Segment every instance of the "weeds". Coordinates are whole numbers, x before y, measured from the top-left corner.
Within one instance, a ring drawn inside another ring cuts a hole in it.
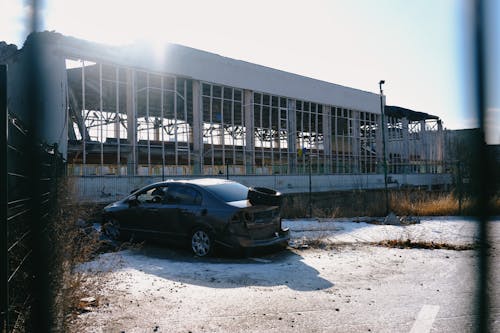
[[[391,211],[400,216],[439,216],[472,215],[478,215],[476,202],[469,197],[459,200],[458,196],[449,192],[433,192],[422,190],[391,190],[389,198],[389,207]],[[315,193],[311,195],[313,217],[324,218],[350,217],[361,216],[379,217],[386,216],[384,191],[374,190],[372,191],[355,191],[335,192]],[[289,194],[284,197],[281,213],[284,218],[301,218],[309,215],[309,196],[305,194]],[[489,206],[491,215],[500,215],[500,195],[496,195],[492,199]]]
[[[83,310],[81,300],[89,296],[87,290],[98,290],[98,281],[89,281],[82,272],[75,271],[75,267],[94,258],[103,245],[98,233],[90,224],[85,225],[85,221],[98,220],[101,206],[95,205],[82,205],[74,203],[72,198],[68,196],[70,183],[66,180],[58,187],[57,203],[53,210],[51,223],[48,232],[50,239],[52,256],[51,267],[49,268],[53,294],[53,322],[57,331],[68,331],[69,322],[79,313]]]
[[[408,193],[402,192],[392,192],[390,195],[390,206],[392,211],[399,215],[433,216],[442,215],[458,215],[460,212],[460,205],[458,200],[450,193],[444,194],[430,195],[425,192],[412,192]],[[462,212],[469,211],[472,205],[471,200],[467,198],[462,204]]]

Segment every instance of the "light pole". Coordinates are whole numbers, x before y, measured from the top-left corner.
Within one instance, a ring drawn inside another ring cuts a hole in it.
[[[382,137],[383,160],[384,178],[385,193],[386,213],[386,217],[389,213],[389,199],[388,194],[387,173],[387,163],[386,150],[386,146],[385,125],[386,127],[385,117],[383,97],[383,93],[382,86],[385,82],[385,80],[379,80],[380,98],[381,117]]]

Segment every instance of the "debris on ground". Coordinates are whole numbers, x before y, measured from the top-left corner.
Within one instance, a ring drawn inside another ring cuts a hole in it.
[[[385,217],[384,222],[384,224],[387,225],[400,225],[400,219],[392,212],[391,212]]]
[[[310,246],[306,243],[305,239],[291,239],[288,244],[289,247],[296,249],[306,249]]]
[[[78,310],[81,312],[90,312],[94,310],[99,304],[98,305],[98,300],[94,297],[83,297],[85,298],[81,298],[78,305]]]
[[[415,216],[400,216],[398,217],[395,213],[391,212],[382,220],[374,220],[371,222],[366,222],[368,223],[384,225],[394,225],[398,226],[403,225],[420,224],[420,218]]]
[[[415,216],[401,216],[400,219],[400,223],[403,225],[419,224],[420,222],[420,218]]]
[[[79,232],[78,236],[86,239],[90,242],[94,242],[95,246],[95,254],[111,252],[119,250],[121,245],[119,242],[111,238],[105,233],[104,233],[100,223],[93,221],[88,221],[78,218],[74,225],[78,228]]]

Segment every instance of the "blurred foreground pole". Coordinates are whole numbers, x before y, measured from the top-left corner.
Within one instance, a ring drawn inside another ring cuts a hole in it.
[[[479,221],[479,255],[477,295],[476,296],[477,315],[476,332],[489,332],[489,308],[488,285],[489,272],[488,253],[488,228],[490,195],[492,194],[491,169],[491,165],[485,141],[486,102],[487,102],[486,51],[485,38],[486,34],[485,27],[487,27],[485,11],[485,1],[481,0],[474,0],[473,5],[472,27],[474,48],[474,76],[475,89],[473,98],[475,98],[475,105],[480,127],[480,139],[477,144],[476,150],[478,153],[474,168],[474,178],[478,182],[478,186],[474,191],[475,198],[477,203],[476,209]]]
[[[5,157],[0,159],[0,209],[0,279],[0,332],[4,332],[9,325],[8,315],[9,297],[8,278],[9,272],[8,249],[8,219],[7,210],[8,196],[7,173],[7,161]],[[7,65],[0,65],[0,141],[0,146],[2,150],[1,156],[7,156],[7,144],[8,140],[7,135],[8,124],[7,101]]]
[[[46,230],[47,214],[43,210],[42,162],[41,153],[40,120],[43,116],[44,106],[42,66],[44,57],[43,42],[39,36],[32,35],[31,40],[25,43],[26,57],[26,65],[23,79],[26,84],[25,98],[27,106],[27,121],[30,141],[31,165],[28,172],[32,193],[30,200],[29,222],[32,230],[31,241],[32,257],[31,266],[33,274],[32,287],[32,308],[30,326],[34,332],[51,332],[51,308],[49,276],[50,264],[49,248]],[[39,0],[30,0],[31,14],[29,25],[29,32],[35,32],[40,30],[40,11]]]

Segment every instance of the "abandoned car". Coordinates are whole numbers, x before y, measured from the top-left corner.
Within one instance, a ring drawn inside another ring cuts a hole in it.
[[[142,239],[188,244],[196,256],[206,256],[212,253],[216,245],[238,250],[275,245],[285,247],[289,239],[289,229],[282,229],[280,214],[281,193],[265,188],[249,188],[235,181],[207,178],[206,179],[174,180],[155,183],[134,191],[128,197],[104,207],[103,216],[103,230],[109,237],[123,239]]]

